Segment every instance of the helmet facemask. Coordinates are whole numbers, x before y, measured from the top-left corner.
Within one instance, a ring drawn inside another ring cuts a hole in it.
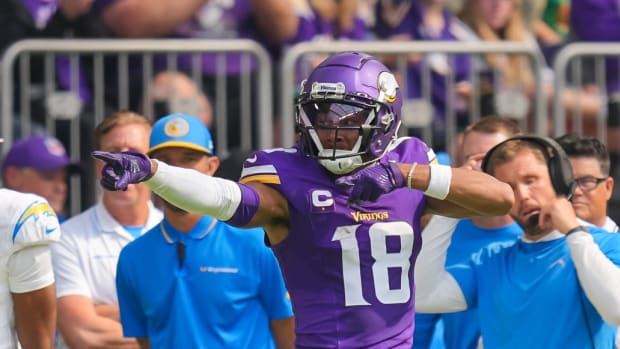
[[[296,120],[298,129],[301,133],[302,149],[306,155],[316,159],[331,172],[337,174],[345,174],[376,160],[383,155],[391,138],[385,133],[394,134],[388,131],[396,127],[394,118],[386,105],[363,95],[354,95],[345,93],[343,84],[320,83],[314,82],[311,93],[300,96],[297,105]],[[358,136],[351,146],[351,140],[353,131]],[[381,115],[381,120],[377,123],[377,115]],[[323,143],[319,135],[320,131],[323,135]],[[371,141],[377,142],[374,148]],[[326,131],[332,134],[325,136]]]
[[[296,127],[300,134],[300,141],[304,155],[320,160],[318,161],[333,174],[343,174],[351,172],[367,164],[377,161],[385,154],[393,140],[397,138],[402,100],[398,84],[394,75],[386,66],[370,55],[357,52],[344,52],[330,56],[316,67],[301,85],[300,95],[296,103]]]

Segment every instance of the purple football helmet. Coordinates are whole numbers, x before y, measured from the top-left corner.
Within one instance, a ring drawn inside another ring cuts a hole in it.
[[[401,118],[402,96],[394,75],[387,67],[375,58],[364,53],[348,52],[333,55],[325,60],[313,70],[308,79],[302,82],[300,94],[296,103],[296,128],[301,133],[300,142],[305,155],[319,160],[327,169],[336,174],[342,174],[350,172],[361,166],[381,158],[390,144],[396,137]],[[358,132],[358,137],[353,149],[331,149],[332,145],[322,145],[316,130],[332,130],[336,135],[344,130],[354,130]]]

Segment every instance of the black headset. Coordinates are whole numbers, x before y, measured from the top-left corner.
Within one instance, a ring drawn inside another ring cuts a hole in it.
[[[482,161],[481,167],[484,172],[489,172],[487,168],[489,161],[495,151],[507,142],[518,140],[527,142],[536,146],[541,150],[547,162],[549,171],[550,178],[556,194],[565,196],[570,200],[576,188],[576,184],[569,159],[562,147],[554,140],[548,137],[537,136],[533,135],[526,135],[522,136],[514,136],[496,145],[488,151]]]

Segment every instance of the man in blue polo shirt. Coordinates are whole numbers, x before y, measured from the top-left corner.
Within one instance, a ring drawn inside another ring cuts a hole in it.
[[[294,324],[292,309],[278,264],[271,250],[264,245],[262,229],[239,229],[207,216],[187,212],[164,201],[163,209],[165,217],[161,224],[125,247],[119,258],[117,274],[117,286],[124,336],[137,337],[142,348],[292,348],[294,340]],[[214,155],[212,138],[207,128],[197,118],[180,114],[171,114],[154,123],[150,139],[149,156],[169,164],[212,175],[219,165],[219,159]]]
[[[513,187],[515,201],[510,214],[523,228],[524,234],[514,245],[489,247],[480,251],[467,261],[445,268],[446,250],[451,238],[451,230],[436,229],[426,236],[416,265],[415,280],[425,280],[416,284],[416,312],[446,312],[477,308],[484,349],[520,349],[613,348],[616,330],[620,320],[620,235],[589,226],[577,218],[570,199],[575,189],[575,183],[568,158],[560,146],[554,140],[532,136],[521,136],[508,139],[490,150],[483,161],[481,168]]]

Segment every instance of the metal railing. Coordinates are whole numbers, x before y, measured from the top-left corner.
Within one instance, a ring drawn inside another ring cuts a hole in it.
[[[561,92],[570,87],[568,80],[569,72],[573,76],[574,84],[579,88],[583,83],[583,71],[581,62],[583,58],[590,57],[594,59],[593,82],[600,92],[602,102],[606,101],[606,83],[608,78],[610,78],[606,72],[606,65],[603,59],[615,57],[620,60],[620,43],[571,43],[562,48],[556,55],[553,66],[554,76],[554,85],[556,93],[553,96],[553,117],[554,123],[553,132],[554,136],[561,136],[567,132],[567,125],[568,121],[563,101]],[[599,110],[596,120],[596,135],[602,142],[606,143],[607,136],[606,113],[606,108],[602,107]],[[574,122],[579,130],[583,122],[583,115],[578,109],[573,118]],[[620,76],[614,77],[620,80]]]
[[[254,147],[268,148],[273,146],[272,75],[272,65],[269,55],[263,47],[254,41],[248,40],[195,40],[167,39],[145,40],[112,39],[108,40],[51,39],[47,40],[24,40],[15,43],[7,49],[1,59],[1,111],[0,134],[5,140],[3,152],[7,151],[13,142],[15,107],[14,100],[17,91],[21,99],[17,102],[20,110],[19,121],[22,135],[29,135],[31,130],[30,89],[30,79],[29,70],[32,57],[40,54],[43,58],[43,89],[46,97],[57,91],[56,60],[59,56],[68,57],[70,72],[70,90],[77,95],[80,70],[79,58],[85,55],[92,57],[93,65],[92,75],[93,87],[92,109],[93,125],[97,124],[105,117],[106,109],[105,92],[107,77],[103,66],[105,57],[116,55],[118,59],[118,75],[116,81],[118,89],[118,109],[127,108],[130,89],[127,79],[130,70],[128,59],[131,55],[142,55],[144,63],[142,67],[142,86],[146,87],[153,74],[152,57],[157,54],[166,56],[169,70],[176,70],[175,58],[180,54],[191,55],[191,78],[201,86],[201,55],[207,53],[218,55],[238,52],[241,56],[241,71],[252,71],[256,78],[256,87],[253,91],[247,74],[241,74],[241,99],[246,99],[254,93],[257,99],[256,110],[248,104],[240,107],[240,136],[241,148],[248,150]],[[226,94],[226,73],[220,69],[215,75],[215,134],[217,154],[224,157],[227,152]],[[68,152],[74,161],[81,158],[80,130],[80,115],[69,120],[70,127]],[[82,210],[80,190],[71,190],[70,205],[71,215]],[[48,113],[45,117],[45,129],[50,135],[55,135],[56,118]],[[16,66],[20,68],[19,91],[14,90],[14,70]],[[226,68],[227,63],[223,55],[216,60],[217,68]],[[79,178],[71,178],[71,188],[79,188]],[[257,120],[258,132],[252,133],[252,120]],[[258,137],[252,144],[253,133]]]

